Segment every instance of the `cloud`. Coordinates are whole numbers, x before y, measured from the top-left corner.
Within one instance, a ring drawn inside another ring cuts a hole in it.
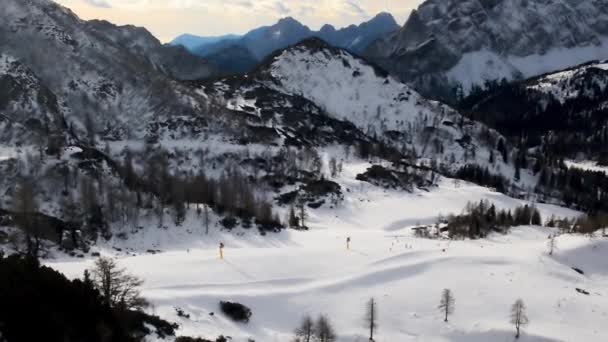
[[[279,1],[278,1],[276,2],[275,3],[275,8],[277,12],[281,15],[287,15],[291,12],[290,8],[286,6],[283,2]]]
[[[299,15],[304,17],[313,16],[316,11],[314,7],[312,6],[304,5],[306,6],[302,6],[299,11]]]
[[[236,1],[235,4],[237,6],[247,8],[253,8],[254,6],[254,4],[250,1],[245,0],[243,1]]]
[[[90,5],[95,7],[106,8],[112,8],[111,4],[108,1],[104,0],[85,0],[83,1]]]
[[[351,0],[346,0],[345,3],[349,9],[357,15],[361,16],[362,17],[368,17],[368,14],[365,9],[364,9],[359,5],[353,1]]]
[[[228,33],[237,33],[242,34],[258,27],[272,25],[281,17],[291,16],[312,29],[317,30],[325,24],[330,24],[337,28],[360,23],[369,19],[373,15],[380,12],[391,12],[399,22],[404,22],[412,10],[424,0],[395,0],[391,1],[371,0],[53,0],[70,8],[84,19],[104,19],[121,25],[130,24],[146,27],[165,42],[185,32],[206,36],[221,35]]]

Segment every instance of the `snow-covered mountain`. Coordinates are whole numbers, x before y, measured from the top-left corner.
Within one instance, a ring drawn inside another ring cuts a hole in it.
[[[100,256],[113,257],[124,271],[146,280],[140,292],[151,302],[153,314],[172,322],[179,335],[206,338],[225,335],[216,341],[291,341],[302,314],[327,314],[337,329],[337,342],[365,341],[368,330],[361,322],[366,301],[376,298],[380,329],[375,336],[378,341],[508,341],[515,335],[508,310],[517,297],[525,300],[531,322],[520,339],[538,342],[576,341],[605,342],[602,322],[608,314],[606,259],[607,241],[599,235],[608,209],[608,178],[604,172],[583,172],[580,163],[562,163],[560,153],[544,147],[567,145],[577,151],[606,150],[608,135],[606,122],[607,62],[596,62],[490,90],[473,92],[466,113],[424,97],[411,86],[355,54],[313,36],[272,54],[252,72],[213,79],[188,79],[202,66],[181,47],[165,47],[145,30],[98,21],[83,21],[51,0],[3,0],[0,15],[0,254],[26,253],[72,278],[82,277]],[[248,306],[254,314],[247,323],[234,323],[218,303],[229,300]],[[453,289],[459,305],[447,323],[437,306],[442,289]],[[302,28],[285,19],[286,32],[257,31],[260,40]],[[519,136],[490,120],[506,113]],[[158,335],[149,341],[191,340]],[[539,138],[559,145],[530,146]],[[241,57],[253,50],[231,45]],[[0,313],[0,328],[13,321]],[[598,216],[578,220],[583,210]],[[563,127],[569,135],[554,135],[557,131]]]
[[[206,61],[191,54],[181,47],[165,47],[146,30],[129,26],[119,27],[106,22],[81,20],[68,9],[48,0],[8,0],[3,2],[3,10],[0,14],[0,32],[2,52],[1,78],[5,86],[2,91],[9,96],[3,98],[2,113],[5,119],[14,120],[10,124],[44,127],[46,131],[62,130],[64,136],[84,135],[87,126],[101,136],[109,139],[142,138],[158,130],[157,125],[178,115],[190,116],[198,111],[203,101],[192,102],[194,94],[174,80],[180,76],[208,76],[213,70]]]
[[[296,20],[290,17],[281,19],[274,25],[261,27],[253,30],[239,38],[229,37],[214,43],[204,42],[190,51],[204,57],[215,56],[217,63],[221,65],[229,65],[217,60],[217,56],[225,56],[230,59],[230,53],[235,51],[233,46],[239,46],[250,51],[254,58],[259,62],[274,52],[285,48],[306,38],[317,37],[322,39],[334,46],[344,48],[358,54],[362,53],[369,44],[380,37],[395,31],[399,28],[391,14],[381,13],[370,20],[359,25],[352,25],[345,28],[337,29],[330,25],[324,25],[320,31],[313,31]]]
[[[306,26],[291,17],[281,19],[273,25],[257,28],[247,33],[237,40],[229,39],[220,41],[214,44],[204,45],[196,48],[193,52],[198,55],[205,56],[215,53],[227,47],[238,45],[242,46],[249,50],[255,58],[259,61],[265,58],[266,56],[275,51],[296,43],[310,36],[312,31]]]
[[[337,29],[330,25],[324,25],[319,31],[314,33],[313,36],[320,38],[333,46],[340,47],[357,54],[361,54],[367,48],[370,43],[387,34],[397,31],[399,27],[392,15],[388,13],[380,13],[372,19],[359,25],[351,25],[345,28]]]
[[[548,74],[530,80],[524,84],[526,89],[549,95],[561,103],[574,99],[586,100],[590,103],[595,102],[593,105],[598,109],[603,109],[608,108],[608,97],[604,96],[603,94],[608,86],[608,61],[599,61],[577,66],[566,70]]]
[[[61,135],[65,125],[61,113],[65,108],[61,108],[57,98],[41,81],[31,70],[14,58],[0,53],[0,141],[12,145],[17,145],[34,141],[34,137],[40,134],[49,135]]]
[[[565,158],[583,158],[608,163],[608,151],[605,146],[608,142],[608,121],[606,114],[608,107],[608,62],[595,61],[553,73],[546,74],[513,84],[504,84],[485,91],[477,91],[462,102],[462,107],[472,118],[485,122],[507,136],[513,137],[519,141],[523,141],[530,147],[542,147],[547,155]]]
[[[305,99],[320,109],[322,114],[338,120],[351,123],[367,135],[383,141],[409,156],[427,158],[452,169],[467,163],[486,163],[494,146],[481,139],[480,134],[484,131],[494,143],[502,138],[497,133],[488,131],[481,125],[465,118],[451,108],[438,102],[426,100],[410,87],[390,76],[385,71],[342,49],[332,47],[318,38],[310,38],[272,56],[253,73],[214,83],[206,88],[213,93],[221,92],[229,109],[246,111],[256,116],[277,115],[278,124],[286,118],[279,112],[279,107],[291,107],[265,101],[265,97],[297,96]]]
[[[493,1],[461,0],[428,0],[412,13],[404,26],[397,32],[377,41],[367,49],[365,54],[397,75],[403,80],[412,83],[426,95],[442,98],[453,97],[454,88],[461,85],[466,94],[474,84],[483,84],[486,80],[517,79],[526,78],[596,59],[608,58],[608,4],[601,0],[556,0],[538,1],[516,0]]]
[[[106,21],[100,20],[85,21],[86,28],[91,32],[106,37],[114,43],[127,48],[129,52],[149,62],[160,71],[174,78],[182,80],[191,80],[205,78],[213,76],[217,74],[219,70],[204,59],[189,52],[186,48],[179,45],[164,45],[145,28],[128,25],[122,26],[118,26]]]
[[[244,73],[253,70],[260,62],[251,52],[247,47],[237,44],[228,45],[220,49],[205,56],[204,58],[215,65],[226,73]]]

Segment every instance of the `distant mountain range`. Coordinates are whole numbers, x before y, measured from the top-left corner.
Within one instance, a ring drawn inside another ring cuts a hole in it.
[[[297,43],[307,38],[314,37],[320,38],[333,46],[343,48],[360,55],[372,41],[396,31],[400,28],[391,14],[381,13],[369,21],[358,25],[352,25],[341,29],[337,29],[330,25],[325,25],[318,31],[314,31],[291,17],[281,19],[276,24],[255,29],[240,37],[234,35],[219,37],[200,37],[189,35],[181,35],[170,43],[174,45],[182,45],[195,54],[207,58],[213,63],[222,67],[226,70],[234,72],[245,71],[251,68],[275,51],[280,50]]]
[[[190,50],[191,50],[222,41],[237,40],[242,36],[232,34],[219,36],[209,37],[195,35],[189,34],[182,34],[173,40],[170,44],[173,45],[181,45]]]

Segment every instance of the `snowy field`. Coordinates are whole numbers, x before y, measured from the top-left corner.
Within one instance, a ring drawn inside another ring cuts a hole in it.
[[[145,235],[138,233],[126,242],[114,241],[102,248],[102,254],[118,255],[120,264],[145,279],[144,294],[154,305],[154,311],[163,318],[180,323],[179,334],[214,338],[221,334],[232,336],[234,341],[285,342],[292,340],[292,332],[304,314],[326,313],[334,323],[341,342],[367,341],[363,307],[370,296],[377,299],[380,317],[376,342],[416,341],[427,342],[465,342],[514,341],[514,330],[509,323],[510,305],[520,297],[526,302],[531,323],[524,331],[521,341],[607,341],[608,295],[608,239],[564,235],[558,238],[558,249],[553,257],[547,254],[548,227],[517,227],[508,235],[493,235],[486,240],[468,241],[427,240],[414,238],[410,227],[420,223],[434,223],[439,214],[460,213],[468,201],[490,200],[500,208],[512,208],[524,203],[477,186],[445,179],[435,189],[408,194],[384,190],[354,180],[353,176],[368,165],[348,165],[339,181],[347,190],[345,200],[337,209],[323,209],[310,212],[309,232],[287,231],[262,237],[253,231],[213,232],[206,237],[194,215],[189,217],[184,227],[171,231],[155,230]],[[253,310],[253,317],[248,325],[233,323],[219,312],[218,303],[221,299],[242,302]],[[46,263],[72,277],[80,277],[85,269],[91,267],[94,260],[58,258]],[[437,308],[443,288],[450,288],[456,297],[456,312],[446,324]],[[549,205],[538,205],[543,216],[575,217],[577,212]],[[219,260],[217,246],[220,241],[226,242],[225,260]],[[178,318],[174,307],[179,307],[191,315],[190,319]],[[143,253],[147,249],[161,249],[157,255]],[[345,240],[352,237],[352,250],[347,250]],[[591,295],[578,294],[576,288],[586,289]],[[124,250],[121,254],[111,248],[113,243]],[[586,275],[578,274],[570,267],[579,267]],[[125,253],[124,248],[129,246],[137,253]]]

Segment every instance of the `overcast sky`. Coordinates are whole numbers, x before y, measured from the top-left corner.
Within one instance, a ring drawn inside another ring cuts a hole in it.
[[[70,8],[84,19],[105,19],[118,24],[131,24],[148,28],[157,37],[166,43],[181,33],[190,33],[202,35],[220,35],[230,33],[242,34],[255,27],[272,24],[282,17],[291,16],[313,29],[317,29],[327,22],[337,27],[341,27],[362,22],[369,19],[379,12],[384,11],[392,13],[401,25],[410,13],[423,0],[286,0],[282,1],[272,0],[54,0]]]

